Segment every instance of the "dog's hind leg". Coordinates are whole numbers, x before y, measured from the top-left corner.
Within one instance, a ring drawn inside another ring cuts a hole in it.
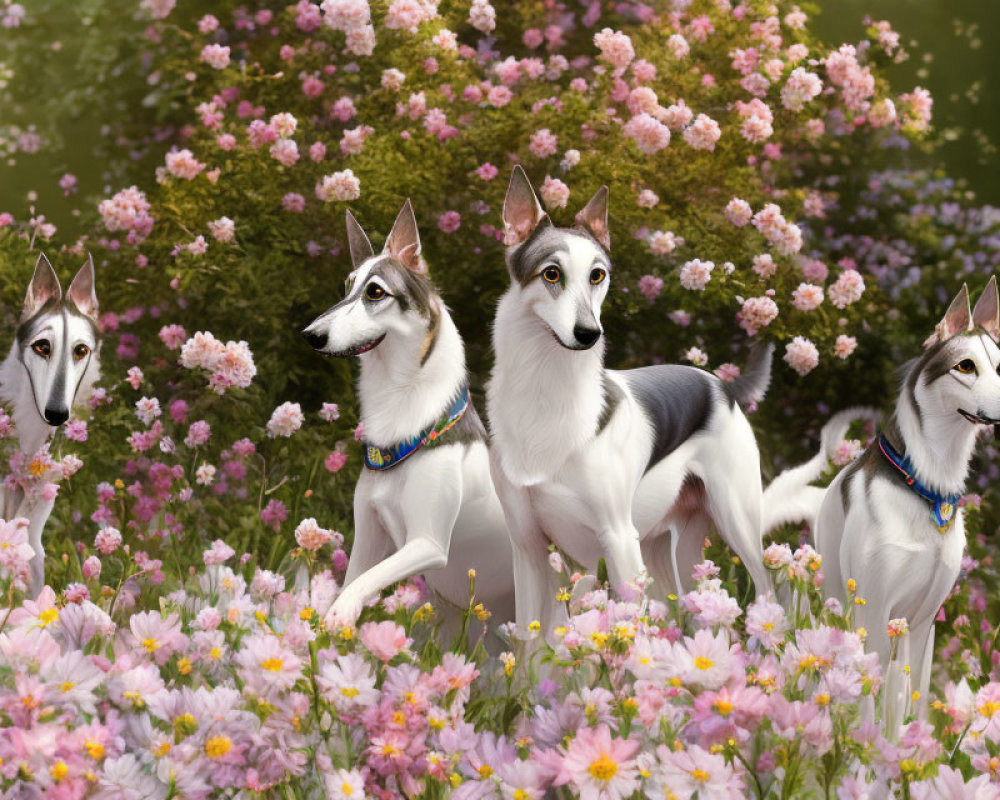
[[[31,507],[25,502],[22,507],[28,506],[26,511],[17,515],[27,517],[29,521],[28,530],[28,540],[35,554],[29,562],[30,578],[29,594],[32,598],[36,598],[45,586],[45,555],[42,541],[44,528],[55,502],[47,502]]]

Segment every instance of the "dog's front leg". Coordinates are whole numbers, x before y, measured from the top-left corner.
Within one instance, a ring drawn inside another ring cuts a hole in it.
[[[349,586],[388,555],[391,543],[390,539],[372,505],[370,495],[359,488],[354,497],[354,537],[344,581],[344,587]]]
[[[438,451],[433,459],[422,461],[420,471],[411,471],[399,487],[397,504],[391,509],[385,509],[388,519],[383,523],[392,527],[388,534],[394,541],[403,541],[403,545],[394,553],[361,571],[376,554],[375,550],[364,553],[361,566],[355,570],[361,574],[348,575],[345,587],[333,605],[327,617],[328,626],[336,627],[354,624],[366,602],[387,587],[428,570],[443,568],[447,565],[452,535],[461,505],[462,493],[462,477],[459,461],[446,452]]]
[[[29,522],[28,529],[28,540],[35,553],[29,564],[30,572],[30,584],[28,588],[29,597],[37,598],[45,584],[45,555],[42,540],[45,525],[55,502],[40,502],[34,505],[24,502],[19,510],[18,516],[26,516]]]
[[[555,589],[552,578],[553,574],[548,562],[548,543],[534,515],[526,489],[511,484],[497,459],[491,451],[490,466],[494,485],[503,510],[512,546],[515,598],[515,619],[519,633],[526,636],[527,626],[536,621],[540,623],[544,632],[550,631],[555,613]]]
[[[635,581],[647,573],[643,561],[639,533],[630,520],[604,527],[598,536],[606,561],[610,581],[613,589],[620,591],[625,584]]]

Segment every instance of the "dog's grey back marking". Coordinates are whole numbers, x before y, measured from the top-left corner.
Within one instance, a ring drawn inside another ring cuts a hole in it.
[[[904,390],[914,412],[916,418],[918,429],[923,430],[923,413],[916,396],[916,388],[919,380],[925,386],[949,373],[954,365],[951,350],[948,346],[948,342],[937,342],[925,351],[920,357],[909,363],[909,368],[905,371],[904,384]]]
[[[602,377],[602,388],[604,401],[598,421],[595,435],[599,435],[606,426],[616,411],[619,404],[624,398],[624,393],[615,381],[611,380],[606,373]]]
[[[621,372],[654,428],[654,440],[647,467],[647,471],[696,433],[705,428],[713,413],[715,393],[710,375],[696,368],[678,365],[658,365]]]

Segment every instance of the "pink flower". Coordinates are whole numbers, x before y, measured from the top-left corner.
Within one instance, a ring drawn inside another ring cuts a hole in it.
[[[822,90],[822,82],[818,76],[805,70],[801,67],[797,67],[791,73],[781,91],[781,100],[784,107],[793,111],[799,111],[809,102],[820,94]]]
[[[727,205],[724,212],[727,220],[736,227],[743,227],[751,220],[753,213],[749,204],[745,201],[739,198],[733,198]]]
[[[288,138],[280,138],[273,143],[269,149],[269,155],[285,167],[292,167],[300,158],[297,143],[293,140]]]
[[[369,622],[363,624],[359,630],[359,638],[366,649],[382,661],[387,662],[408,649],[412,641],[407,636],[403,627],[391,621],[384,621],[379,623]]]
[[[802,311],[809,311],[814,310],[822,304],[824,297],[824,292],[822,286],[806,283],[802,283],[793,291],[792,298],[792,303],[794,307]]]
[[[360,182],[351,169],[347,169],[323,177],[316,185],[315,191],[317,198],[324,202],[357,200],[361,195],[360,188]]]
[[[654,208],[659,202],[659,197],[652,191],[648,189],[644,189],[639,192],[637,200],[638,206],[644,208]]]
[[[551,133],[549,129],[545,128],[537,131],[531,135],[529,145],[529,152],[537,158],[545,158],[554,154],[557,150],[557,137]]]
[[[300,547],[308,551],[313,552],[317,551],[325,544],[333,539],[333,534],[330,530],[324,529],[319,526],[314,518],[308,518],[301,521],[296,528],[294,533],[296,541]]]
[[[461,225],[461,215],[456,211],[450,210],[443,213],[439,218],[437,224],[440,230],[446,233],[453,233],[459,229]]]
[[[216,540],[212,543],[211,547],[203,552],[203,559],[205,564],[209,566],[223,563],[235,555],[235,550],[222,540]]]
[[[570,189],[562,180],[546,175],[543,184],[540,189],[541,198],[547,208],[563,208],[567,205],[570,194]]]
[[[208,227],[211,234],[216,240],[222,243],[227,243],[232,242],[235,237],[235,223],[229,218],[224,216],[208,223]]]
[[[665,125],[649,114],[643,113],[632,117],[625,125],[623,131],[626,136],[634,141],[641,152],[648,155],[668,147],[670,140],[670,130]]]
[[[471,25],[482,33],[488,34],[494,30],[496,26],[495,20],[496,16],[496,12],[494,8],[488,0],[473,0],[470,8],[468,20]]]
[[[200,60],[215,69],[223,69],[229,65],[230,61],[230,47],[216,44],[207,44],[202,50],[200,56]]]
[[[676,248],[684,243],[684,240],[671,232],[659,231],[655,231],[648,235],[648,241],[651,253],[660,256],[666,256],[673,252]]]
[[[600,32],[594,35],[593,39],[601,54],[600,58],[617,70],[623,70],[631,63],[635,56],[635,52],[630,37],[620,31],[613,31],[609,28],[605,28]]]
[[[838,358],[846,360],[855,350],[857,346],[857,339],[852,336],[841,334],[836,338],[834,349],[834,353]]]
[[[277,532],[280,528],[281,523],[287,519],[288,513],[285,504],[278,500],[271,500],[260,512],[261,521],[266,525],[270,526]]]
[[[513,98],[513,92],[506,86],[495,86],[490,88],[487,94],[487,101],[492,107],[499,108],[506,106]]]
[[[656,751],[659,764],[650,779],[653,791],[658,791],[658,796],[675,796],[681,798],[691,798],[695,796],[717,800],[739,800],[745,796],[743,780],[721,754],[716,754],[704,749],[695,743],[683,749],[674,751],[665,745],[660,745]]]
[[[763,296],[746,299],[741,309],[736,316],[739,325],[751,336],[756,335],[760,329],[767,326],[777,317],[779,312],[777,304],[769,297]]]
[[[684,263],[679,272],[681,285],[686,289],[694,291],[704,291],[704,290],[711,278],[711,274],[715,266],[713,262],[696,259]]]
[[[756,97],[749,102],[737,101],[735,105],[740,116],[743,121],[741,129],[742,134],[746,140],[752,143],[762,143],[773,135],[773,115],[768,105]]]
[[[819,353],[814,343],[806,337],[796,336],[792,341],[786,345],[786,349],[783,359],[787,364],[801,376],[806,375],[819,364]]]
[[[328,422],[337,420],[340,416],[339,408],[337,404],[333,403],[323,403],[319,415],[322,420]]]
[[[830,301],[837,309],[842,309],[858,301],[865,291],[865,285],[862,275],[855,269],[846,269],[840,275],[835,283],[828,290]]]
[[[295,193],[286,193],[282,199],[282,206],[284,210],[294,213],[301,213],[305,208],[305,199],[301,194]]]
[[[671,105],[664,110],[657,112],[657,118],[665,124],[671,131],[678,132],[682,131],[686,126],[690,124],[694,116],[693,112],[686,104],[684,100],[680,100],[676,103]]]
[[[290,437],[301,428],[304,421],[304,417],[299,403],[285,402],[278,406],[273,412],[266,426],[269,437],[274,438],[278,436],[285,437]]]
[[[704,114],[699,114],[691,125],[684,130],[683,137],[688,144],[694,149],[699,150],[714,151],[715,147],[721,136],[721,128],[717,122]]]
[[[188,430],[188,433],[184,440],[186,447],[198,447],[206,444],[209,440],[211,433],[210,424],[204,420],[200,420],[191,424]]]
[[[638,282],[638,288],[641,294],[649,300],[652,301],[661,293],[664,286],[664,282],[661,278],[651,275],[643,275]]]
[[[777,270],[777,266],[770,254],[765,253],[754,257],[752,267],[753,271],[763,279],[767,279],[774,275]]]
[[[585,727],[579,729],[570,743],[566,746],[555,785],[571,784],[581,797],[605,800],[623,800],[633,794],[639,787],[637,766],[633,758],[640,747],[640,741],[613,737],[607,725],[602,724],[595,728]]]
[[[336,473],[340,471],[346,463],[349,457],[343,452],[335,450],[328,455],[325,460],[324,465],[327,470],[332,473]]]
[[[172,150],[166,156],[166,168],[168,173],[174,176],[188,180],[192,180],[205,169],[205,164],[198,161],[190,150],[186,149],[180,150]]]
[[[99,577],[101,573],[101,564],[100,559],[95,556],[90,556],[82,563],[82,571],[83,577],[87,580],[95,579]]]

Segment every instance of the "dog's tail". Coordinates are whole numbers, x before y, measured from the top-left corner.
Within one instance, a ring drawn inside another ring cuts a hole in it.
[[[844,438],[851,424],[858,420],[868,420],[877,421],[881,415],[875,408],[857,406],[846,409],[832,416],[822,428],[820,449],[809,461],[783,471],[773,479],[764,491],[762,500],[763,522],[762,531],[767,533],[784,524],[805,521],[813,527],[825,492],[824,488],[809,485],[823,475],[838,445]]]
[[[763,400],[769,386],[771,377],[771,368],[774,345],[769,343],[765,345],[755,344],[751,349],[747,363],[740,376],[728,383],[724,384],[727,394],[731,397],[744,409]]]

